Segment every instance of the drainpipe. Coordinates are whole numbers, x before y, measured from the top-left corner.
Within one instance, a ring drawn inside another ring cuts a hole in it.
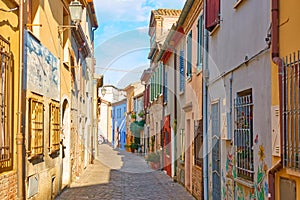
[[[279,93],[279,99],[280,121],[280,144],[281,160],[269,170],[268,174],[269,174],[268,178],[269,186],[269,199],[274,200],[275,200],[275,175],[281,168],[282,170],[283,156],[282,142],[283,136],[283,129],[282,125],[283,119],[282,112],[283,114],[283,104],[282,87],[282,83],[283,61],[279,56],[279,0],[272,0],[272,7],[271,11],[272,17],[272,60],[278,67],[278,71]]]
[[[17,198],[20,200],[25,199],[25,152],[24,135],[22,123],[23,100],[26,99],[22,97],[23,93],[22,83],[23,79],[23,68],[24,60],[23,56],[24,50],[24,10],[23,12],[24,6],[24,2],[25,1],[21,0],[19,6],[19,78],[18,76],[19,82],[19,88],[18,107],[18,128],[16,137],[17,153]]]
[[[208,40],[209,35],[207,30],[205,28],[204,33],[204,63],[203,84],[203,134],[203,176],[204,200],[208,200],[209,189],[208,186],[208,136],[207,138],[208,132],[208,97],[207,92],[208,94],[208,88],[207,84],[209,76],[208,65]]]
[[[174,157],[175,161],[174,168],[174,176],[177,176],[177,143],[177,95],[176,97],[177,91],[177,51],[174,47],[173,55],[174,53],[174,120],[176,120],[176,124],[174,130]]]

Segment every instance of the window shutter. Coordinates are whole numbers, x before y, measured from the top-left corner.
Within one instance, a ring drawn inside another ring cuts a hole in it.
[[[198,22],[198,47],[197,62],[198,66],[197,64],[197,69],[198,71],[202,69],[203,63],[203,53],[202,49],[203,45],[203,15],[201,15]]]
[[[185,78],[184,71],[184,52],[182,49],[180,52],[180,91],[183,91],[184,89],[184,76]]]
[[[219,22],[220,20],[219,13],[220,15],[220,0],[207,0],[206,3],[206,21],[205,25],[207,30],[212,31]]]
[[[189,36],[188,34],[187,47],[187,78],[190,78],[192,73],[192,32],[191,30]]]
[[[164,79],[164,88],[163,95],[165,104],[168,100],[168,89],[167,91],[168,83],[168,75],[166,71],[165,70]]]

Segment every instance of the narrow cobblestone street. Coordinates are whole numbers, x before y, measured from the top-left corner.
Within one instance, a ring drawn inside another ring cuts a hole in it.
[[[150,169],[144,159],[144,158],[128,152],[117,150],[113,150],[108,144],[103,144],[99,146],[99,155],[94,164],[93,165],[89,165],[85,171],[78,180],[77,180],[57,198],[57,200],[78,199],[127,199],[182,199],[186,200],[190,199],[194,199],[184,188],[177,183],[173,182],[172,179],[161,171],[155,171]]]

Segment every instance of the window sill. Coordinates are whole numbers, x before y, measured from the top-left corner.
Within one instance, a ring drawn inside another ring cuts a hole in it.
[[[41,154],[37,155],[32,155],[27,158],[29,161],[38,160],[42,160],[44,156]]]
[[[220,24],[217,24],[213,30],[211,31],[209,35],[212,36],[220,29]]]
[[[234,179],[234,181],[245,186],[249,188],[254,188],[255,187],[253,182],[251,181],[249,181],[239,177],[238,177]]]
[[[244,0],[239,0],[234,4],[233,8],[236,9],[242,4],[243,1],[244,3]]]
[[[196,76],[200,76],[198,75],[202,74],[202,68],[198,69],[197,68],[196,75]]]
[[[291,175],[296,177],[300,177],[300,173],[297,171],[293,169],[289,168],[287,168],[286,171],[288,175]]]
[[[186,80],[187,82],[191,82],[192,80],[192,75],[189,75]]]

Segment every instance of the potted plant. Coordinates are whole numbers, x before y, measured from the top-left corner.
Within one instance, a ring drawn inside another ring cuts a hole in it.
[[[138,113],[138,115],[140,118],[144,118],[145,114],[144,110],[142,110],[142,111]]]
[[[132,112],[131,115],[131,120],[134,121],[135,121],[137,117],[136,116],[135,112]]]
[[[157,152],[151,152],[153,153],[149,153],[146,158],[146,161],[150,163],[150,167],[155,170],[161,169],[160,168],[160,154]]]

